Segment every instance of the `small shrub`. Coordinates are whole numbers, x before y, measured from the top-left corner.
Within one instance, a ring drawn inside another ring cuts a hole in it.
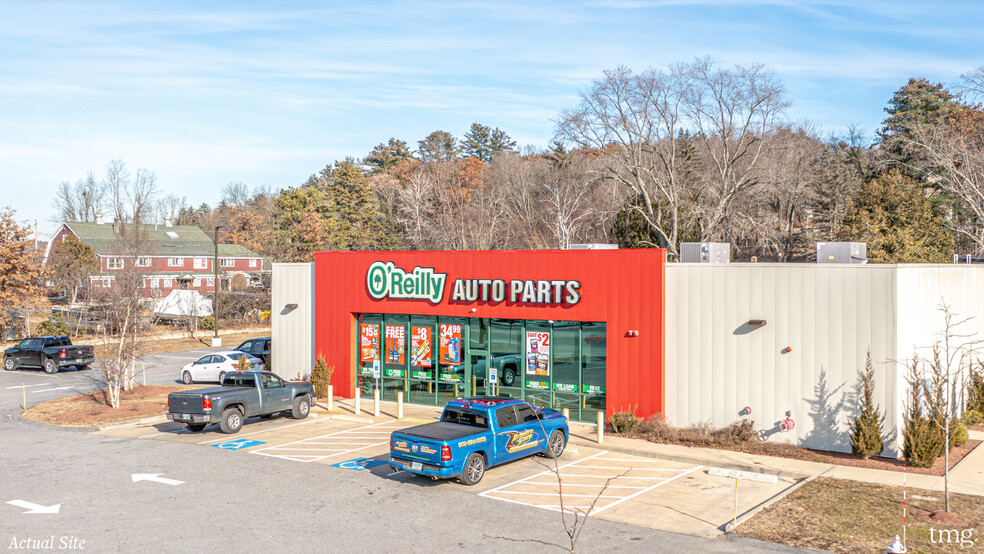
[[[612,433],[617,434],[630,434],[636,432],[643,420],[635,415],[634,411],[630,412],[617,412],[610,416],[608,420],[608,426]]]
[[[713,435],[719,442],[726,444],[735,444],[752,441],[756,441],[760,438],[754,428],[754,421],[745,419],[733,423],[725,427],[715,431]]]
[[[965,412],[963,418],[963,423],[968,427],[972,427],[980,423],[984,422],[984,416],[981,412],[974,409],[972,409]]]
[[[952,446],[961,446],[967,443],[969,439],[969,433],[967,427],[962,423],[953,423],[954,427],[951,433],[952,437]]]
[[[271,312],[269,311],[262,311],[260,314],[260,322],[264,323],[269,322]]]
[[[970,373],[967,385],[967,401],[966,410],[973,411],[979,414],[984,414],[984,362],[978,362],[976,367],[972,367]],[[984,421],[984,416],[978,416],[978,422]]]
[[[201,319],[199,323],[199,330],[215,330],[215,320],[213,316],[206,316]]]
[[[312,371],[310,378],[312,384],[315,390],[315,393],[318,398],[327,398],[329,394],[328,389],[334,370],[334,366],[328,367],[323,356],[319,356]]]

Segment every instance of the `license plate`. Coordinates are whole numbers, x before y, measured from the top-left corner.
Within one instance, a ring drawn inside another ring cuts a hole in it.
[[[189,419],[189,416],[186,414],[177,414],[175,417],[180,420],[185,420]]]
[[[416,471],[422,470],[422,463],[418,462],[411,462],[410,466],[411,470],[418,470]]]

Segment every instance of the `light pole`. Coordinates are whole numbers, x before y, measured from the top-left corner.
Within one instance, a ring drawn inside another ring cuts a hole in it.
[[[218,249],[219,241],[219,231],[223,226],[218,224],[215,228],[213,239],[214,245],[214,258],[213,262],[214,276],[214,298],[213,302],[214,306],[213,312],[214,326],[214,331],[213,346],[219,346],[219,292],[220,288],[219,265]]]

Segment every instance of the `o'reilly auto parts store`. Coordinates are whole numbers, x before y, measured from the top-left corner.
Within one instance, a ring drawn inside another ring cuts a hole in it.
[[[275,264],[273,277],[272,368],[285,377],[306,377],[318,355],[335,369],[332,379],[336,396],[353,397],[357,386],[367,395],[378,384],[383,400],[395,400],[399,390],[407,402],[440,406],[453,397],[490,393],[490,371],[498,377],[497,393],[569,410],[573,420],[594,421],[596,412],[634,411],[641,416],[662,413],[674,426],[704,422],[722,426],[744,417],[753,419],[763,437],[820,449],[850,451],[847,420],[853,412],[857,373],[870,349],[877,373],[876,398],[886,415],[887,454],[898,454],[906,388],[902,364],[917,348],[925,352],[942,328],[941,300],[964,318],[978,316],[965,325],[964,334],[984,331],[984,267],[961,265],[750,264],[666,264],[664,250],[632,250],[345,252],[317,252],[314,264]]]

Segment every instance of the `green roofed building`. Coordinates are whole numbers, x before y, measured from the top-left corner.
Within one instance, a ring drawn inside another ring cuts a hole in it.
[[[211,237],[195,225],[171,225],[167,219],[165,224],[139,224],[139,240],[128,239],[135,229],[133,224],[94,222],[63,222],[49,242],[44,257],[46,264],[53,248],[71,234],[95,251],[99,262],[99,271],[90,276],[90,283],[94,295],[113,289],[115,277],[126,271],[136,270],[141,274],[146,297],[163,297],[173,290],[196,290],[203,293],[214,291],[214,265],[215,247]],[[248,248],[234,244],[219,244],[218,250],[220,280],[223,291],[261,285],[261,274],[264,270],[262,257]]]

